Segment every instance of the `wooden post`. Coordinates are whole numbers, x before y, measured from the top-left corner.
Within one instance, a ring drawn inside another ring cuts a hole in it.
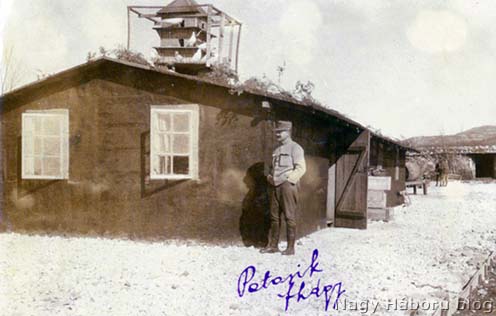
[[[233,45],[234,27],[231,23],[230,25],[230,31],[229,48],[229,63],[231,67],[232,65],[232,59]]]
[[[239,25],[238,34],[236,50],[236,61],[235,68],[236,72],[238,71],[239,55],[239,51],[240,41],[242,25],[240,23]]]
[[[224,39],[224,33],[225,17],[223,13],[221,13],[221,19],[220,23],[219,36],[218,57],[218,64],[221,64],[222,62],[223,43]]]
[[[414,195],[418,194],[417,193],[417,185],[416,183],[413,187]]]
[[[212,6],[210,5],[208,5],[207,12],[207,21],[206,34],[207,46],[206,57],[207,55],[206,65],[207,67],[210,66],[210,62],[209,61],[211,57],[211,18]]]
[[[128,26],[127,33],[127,49],[130,50],[130,9],[128,5],[127,10],[127,22]]]
[[[426,195],[427,195],[428,190],[427,187],[427,183],[424,179],[423,184],[423,194]]]
[[[394,147],[396,148],[395,153],[395,178],[394,176],[395,181],[399,181],[399,175],[400,157],[400,151],[399,147]]]

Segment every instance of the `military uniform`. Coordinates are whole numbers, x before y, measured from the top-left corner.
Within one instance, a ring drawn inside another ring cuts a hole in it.
[[[304,151],[301,146],[288,137],[274,151],[272,157],[272,163],[268,177],[269,186],[271,226],[269,236],[269,243],[261,252],[278,252],[278,244],[280,232],[281,218],[283,215],[286,221],[288,245],[288,249],[282,254],[293,254],[296,234],[296,214],[298,207],[298,201],[299,181],[306,171],[306,165],[304,157]],[[275,130],[291,130],[291,122],[281,122]]]
[[[449,167],[448,160],[446,159],[444,159],[441,164],[441,186],[447,186],[448,184]]]

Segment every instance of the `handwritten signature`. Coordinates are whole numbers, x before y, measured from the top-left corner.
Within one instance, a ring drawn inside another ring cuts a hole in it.
[[[288,274],[285,278],[276,275],[272,275],[270,271],[266,271],[261,281],[257,282],[254,279],[257,272],[256,268],[251,265],[245,268],[241,273],[238,279],[237,289],[239,297],[243,297],[245,294],[259,292],[272,286],[276,287],[287,283],[287,291],[278,294],[278,297],[285,299],[285,311],[288,310],[290,301],[294,301],[298,302],[306,300],[312,297],[319,298],[324,294],[325,300],[325,310],[327,312],[332,300],[334,294],[333,309],[338,309],[338,299],[347,291],[343,287],[342,282],[338,282],[334,284],[328,284],[321,286],[321,279],[319,278],[316,286],[309,289],[305,280],[306,277],[310,278],[319,273],[323,273],[323,270],[318,268],[318,257],[319,253],[317,249],[314,249],[310,263],[302,272],[300,263],[297,265],[298,269],[296,272]]]

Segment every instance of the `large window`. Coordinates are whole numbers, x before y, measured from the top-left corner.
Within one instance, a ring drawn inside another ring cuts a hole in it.
[[[22,114],[22,179],[68,179],[69,151],[69,115],[68,110],[62,109],[53,109],[55,110],[32,111],[28,111]]]
[[[171,105],[169,106],[152,106],[151,111],[150,174],[151,179],[198,179],[198,140],[199,118],[197,105]]]

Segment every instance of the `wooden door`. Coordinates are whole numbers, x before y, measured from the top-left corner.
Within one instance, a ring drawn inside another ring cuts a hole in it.
[[[334,224],[335,220],[335,211],[336,201],[335,197],[336,189],[335,191],[336,175],[336,165],[334,164],[329,167],[328,172],[327,190],[326,221],[327,225]]]
[[[366,229],[367,225],[367,202],[368,180],[368,172],[367,172],[369,160],[370,136],[369,131],[363,131],[352,141],[350,146],[346,148],[342,148],[342,152],[339,154],[336,166],[336,196],[335,219],[335,226],[351,228]]]

